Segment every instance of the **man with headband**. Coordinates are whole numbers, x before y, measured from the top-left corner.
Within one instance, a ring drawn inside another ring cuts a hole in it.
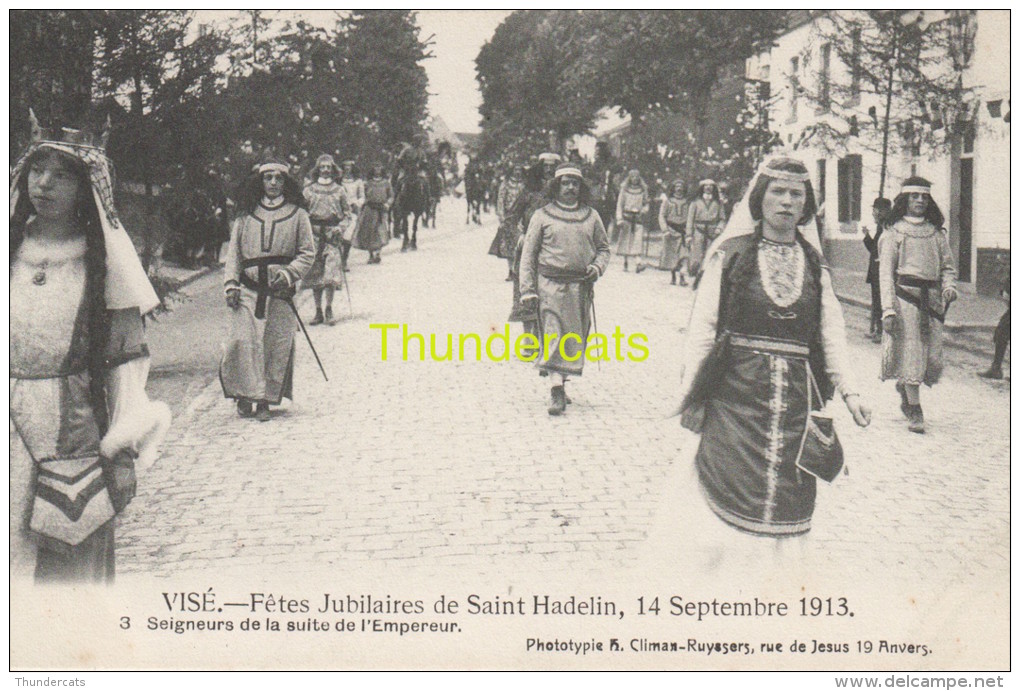
[[[520,273],[521,301],[526,304],[539,303],[540,349],[538,365],[542,372],[554,377],[549,415],[562,415],[567,402],[565,386],[568,376],[580,376],[583,370],[586,342],[592,314],[592,285],[606,270],[610,257],[609,241],[600,216],[590,206],[590,193],[579,168],[567,162],[556,168],[554,182],[548,189],[553,196],[546,205],[532,215],[523,244]]]
[[[297,317],[290,304],[298,281],[308,273],[316,254],[311,225],[301,188],[290,175],[289,166],[278,159],[268,158],[259,165],[257,173],[249,182],[240,201],[241,214],[233,227],[225,268],[226,303],[230,309],[229,332],[220,367],[220,379],[226,397],[236,399],[238,412],[243,417],[251,417],[254,403],[258,421],[270,420],[269,404],[278,405],[284,396],[291,399]]]
[[[948,306],[957,298],[955,265],[948,235],[943,226],[944,216],[931,196],[931,182],[914,175],[906,180],[887,218],[887,228],[879,243],[879,271],[883,312],[883,338],[882,379],[897,378],[896,388],[901,398],[901,409],[908,421],[908,430],[917,433],[925,433],[925,423],[919,397],[920,384],[932,386],[939,380],[943,367],[942,329]]]

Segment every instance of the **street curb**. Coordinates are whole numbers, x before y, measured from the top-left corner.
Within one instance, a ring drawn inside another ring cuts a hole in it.
[[[943,330],[948,333],[956,333],[976,332],[990,335],[994,333],[996,327],[992,325],[980,323],[948,323],[943,325]],[[871,307],[870,303],[855,297],[837,294],[837,297],[841,303],[852,305],[870,311]]]
[[[180,284],[179,288],[183,288],[203,277],[218,271],[222,270],[222,266],[218,265],[213,267],[206,267],[197,271],[183,280]]]

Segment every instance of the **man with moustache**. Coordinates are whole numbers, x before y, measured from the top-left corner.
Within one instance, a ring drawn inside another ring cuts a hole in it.
[[[532,215],[523,244],[520,273],[521,303],[539,306],[540,353],[537,363],[542,373],[554,377],[549,415],[560,415],[565,411],[566,401],[565,384],[569,375],[581,376],[584,363],[584,351],[592,314],[593,284],[606,270],[610,257],[609,241],[600,216],[590,207],[590,192],[579,169],[571,163],[563,163],[556,169],[553,183],[547,187],[552,197],[547,204]]]

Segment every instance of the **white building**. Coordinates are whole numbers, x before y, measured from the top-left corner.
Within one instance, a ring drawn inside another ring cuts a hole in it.
[[[842,50],[846,55],[846,39],[834,38],[831,12],[792,12],[788,30],[780,36],[769,52],[748,60],[746,77],[770,82],[772,98],[770,126],[779,133],[785,145],[811,169],[813,183],[821,201],[824,200],[824,240],[828,257],[835,265],[864,270],[866,254],[862,244],[862,226],[873,226],[870,204],[878,196],[881,170],[881,125],[886,103],[879,96],[858,90],[853,68],[837,57]],[[971,91],[953,114],[967,123],[938,151],[903,144],[910,132],[910,122],[900,123],[891,133],[884,196],[891,199],[897,195],[901,182],[914,173],[933,181],[933,196],[946,216],[963,290],[975,289],[985,293],[997,292],[1001,265],[1009,266],[1009,12],[1004,10],[963,11],[955,15],[945,11],[914,12],[906,19],[932,23],[954,20],[973,34],[973,52],[963,75],[963,86]],[[935,123],[942,114],[932,113]],[[836,48],[834,40],[844,41]]]

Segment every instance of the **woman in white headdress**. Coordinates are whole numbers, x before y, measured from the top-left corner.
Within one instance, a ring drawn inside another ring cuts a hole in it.
[[[10,188],[10,443],[11,577],[34,575],[37,581],[112,581],[114,574],[114,516],[126,506],[135,493],[135,471],[152,463],[171,416],[166,405],[149,401],[144,389],[150,363],[141,318],[160,303],[112,206],[113,167],[104,152],[105,141],[71,129],[45,134],[33,119],[33,142],[12,173]]]
[[[792,158],[774,158],[763,166],[724,231],[708,251],[688,330],[681,395],[684,425],[701,433],[695,464],[701,494],[716,517],[732,528],[758,537],[789,538],[808,533],[815,503],[815,478],[796,468],[809,409],[818,408],[838,391],[859,426],[869,425],[870,411],[857,393],[848,363],[843,319],[812,223],[816,203],[805,166]],[[715,344],[729,340],[722,359]]]

